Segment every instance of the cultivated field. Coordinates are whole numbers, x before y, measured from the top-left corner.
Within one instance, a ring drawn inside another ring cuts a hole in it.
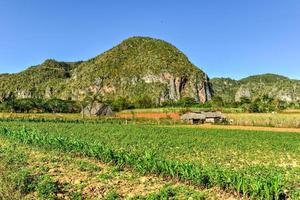
[[[278,133],[259,131],[225,130],[200,128],[196,129],[177,127],[162,127],[154,125],[130,125],[79,123],[29,122],[24,120],[17,122],[0,122],[0,134],[3,141],[14,143],[13,148],[22,148],[34,150],[25,150],[25,154],[39,150],[36,154],[59,151],[59,158],[72,157],[85,160],[89,163],[103,163],[96,166],[105,165],[111,167],[116,166],[120,169],[129,169],[130,173],[137,174],[138,177],[157,177],[156,186],[149,194],[143,193],[144,199],[151,199],[149,195],[159,195],[163,193],[170,197],[174,194],[190,196],[180,189],[189,185],[202,188],[201,192],[191,187],[191,195],[201,195],[193,199],[210,198],[212,193],[217,194],[216,198],[222,199],[226,197],[235,198],[241,197],[255,199],[300,199],[300,134],[292,133]],[[105,191],[102,195],[114,195],[123,198],[130,198],[123,192],[114,188]],[[66,185],[70,185],[70,191],[74,191],[75,195],[89,197],[90,193],[78,194],[78,189],[72,189],[75,182],[65,178]],[[46,181],[56,184],[62,182],[59,177],[46,173]],[[39,169],[42,165],[37,157],[35,161],[23,161],[28,164],[20,163],[18,167],[31,166],[35,162]],[[96,171],[89,176],[92,182],[102,182],[91,178],[102,172]],[[37,190],[39,195],[43,195],[39,186],[39,181],[37,181]],[[44,174],[37,171],[29,171],[28,174]],[[181,186],[177,188],[173,181],[180,182]],[[6,151],[0,150],[2,157],[6,155]],[[92,185],[84,179],[85,186]],[[171,182],[171,188],[163,187]],[[49,164],[47,172],[54,167]],[[59,192],[53,193],[57,195],[66,195]],[[72,171],[72,169],[62,169],[62,171]],[[3,161],[1,166],[6,169]],[[118,180],[118,175],[112,177]],[[208,191],[204,188],[213,188]],[[165,192],[170,189],[174,192]],[[35,160],[34,156],[28,157]],[[65,162],[60,160],[56,163]],[[137,194],[133,192],[133,197]],[[59,188],[63,188],[60,184]]]
[[[40,148],[18,143],[11,139],[0,137],[0,199],[83,199],[148,199],[164,199],[172,193],[175,198],[184,199],[191,197],[195,199],[204,199],[231,198],[220,192],[221,196],[214,195],[217,189],[201,189],[173,181],[150,175],[143,175],[132,170],[115,165],[104,163],[98,160],[74,154]]]

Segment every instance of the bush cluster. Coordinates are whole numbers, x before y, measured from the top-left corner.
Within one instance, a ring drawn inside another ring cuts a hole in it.
[[[38,112],[63,113],[73,113],[80,112],[80,106],[74,101],[70,101],[58,99],[51,99],[47,100],[39,99],[27,98],[29,99],[10,99],[5,101],[0,104],[0,111],[5,112],[19,112],[23,113]]]

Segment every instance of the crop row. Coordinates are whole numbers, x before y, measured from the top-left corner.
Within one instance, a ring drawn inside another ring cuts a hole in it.
[[[37,122],[35,123],[43,122],[60,123],[64,123],[89,124],[163,124],[167,125],[176,123],[177,124],[181,123],[179,121],[175,121],[171,119],[156,119],[136,118],[107,118],[87,119],[76,119],[56,118],[36,118],[20,117],[16,118],[12,117],[6,117],[4,118],[0,118],[0,122]]]
[[[262,167],[258,169],[254,167],[245,168],[237,171],[232,169],[218,166],[202,166],[187,162],[181,162],[177,160],[167,160],[160,157],[150,151],[145,151],[142,153],[130,153],[123,150],[115,150],[96,142],[92,143],[75,138],[71,139],[67,137],[47,134],[43,134],[37,131],[25,129],[13,131],[8,128],[2,128],[0,132],[1,135],[12,138],[25,144],[37,145],[48,148],[61,150],[62,151],[79,153],[85,156],[93,157],[105,162],[111,162],[120,166],[129,166],[143,173],[153,173],[186,181],[188,181],[194,184],[207,187],[217,186],[223,189],[234,191],[241,195],[253,198],[266,199],[286,199],[290,194],[291,188],[286,188],[285,180],[280,174]],[[254,176],[249,176],[249,171],[256,175]]]
[[[100,164],[92,160],[87,159],[83,157],[77,157],[72,154],[48,150],[43,152],[43,149],[21,144],[12,139],[6,138],[0,136],[0,200],[13,199],[45,199],[49,200],[64,199],[103,199],[107,200],[112,199],[150,200],[159,199],[186,199],[191,198],[199,200],[206,199],[207,193],[195,188],[183,184],[171,185],[169,181],[165,181],[156,177],[150,177],[151,182],[141,183],[137,180],[144,178],[132,171],[122,171],[118,166]],[[101,186],[101,193],[95,192],[84,192],[88,188],[95,187],[99,181],[106,184]],[[139,190],[134,190],[135,187],[140,186],[140,183],[143,187],[144,194]],[[159,191],[152,185],[161,186]],[[130,194],[123,190],[131,188]],[[65,172],[61,174],[61,169]],[[88,171],[88,177],[85,176]],[[74,171],[76,175],[74,178]]]

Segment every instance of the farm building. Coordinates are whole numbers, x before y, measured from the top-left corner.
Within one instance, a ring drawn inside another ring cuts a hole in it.
[[[184,114],[181,116],[181,120],[186,121],[187,121],[191,124],[197,124],[206,122],[209,123],[216,123],[224,121],[225,117],[221,112],[191,112]]]
[[[197,124],[204,123],[206,119],[205,115],[204,115],[200,113],[193,113],[189,112],[191,113],[187,113],[181,116],[181,120],[189,122],[191,124]]]
[[[206,118],[206,120],[205,121],[209,123],[216,123],[224,121],[225,117],[221,112],[202,112],[202,114],[204,114]]]
[[[113,114],[113,112],[110,106],[105,105],[100,103],[94,103],[91,105],[89,105],[82,110],[81,114],[83,114],[89,116],[95,115],[98,116],[112,116]]]

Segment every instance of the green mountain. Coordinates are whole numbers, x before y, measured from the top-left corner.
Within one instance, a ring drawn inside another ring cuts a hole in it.
[[[120,97],[124,97],[131,101],[138,101],[139,99],[148,98],[154,103],[158,104],[167,101],[176,101],[183,97],[191,97],[200,102],[204,102],[211,99],[211,91],[209,79],[206,74],[190,62],[186,56],[174,46],[164,41],[146,37],[133,37],[126,40],[109,50],[89,60],[80,62],[60,62],[53,60],[47,60],[43,63],[39,65],[31,67],[17,74],[6,74],[0,75],[0,100],[13,96],[17,98],[56,98],[78,100],[83,95],[89,92],[96,93],[100,93],[106,98],[112,100]]]
[[[296,102],[300,100],[300,80],[293,80],[286,77],[274,74],[263,74],[259,75],[251,76],[240,80],[235,80],[228,78],[214,78],[210,80],[213,86],[214,95],[222,97],[224,101],[228,102],[239,101],[241,97],[247,97],[253,100],[260,97],[266,95],[272,98],[278,99],[289,102]]]

